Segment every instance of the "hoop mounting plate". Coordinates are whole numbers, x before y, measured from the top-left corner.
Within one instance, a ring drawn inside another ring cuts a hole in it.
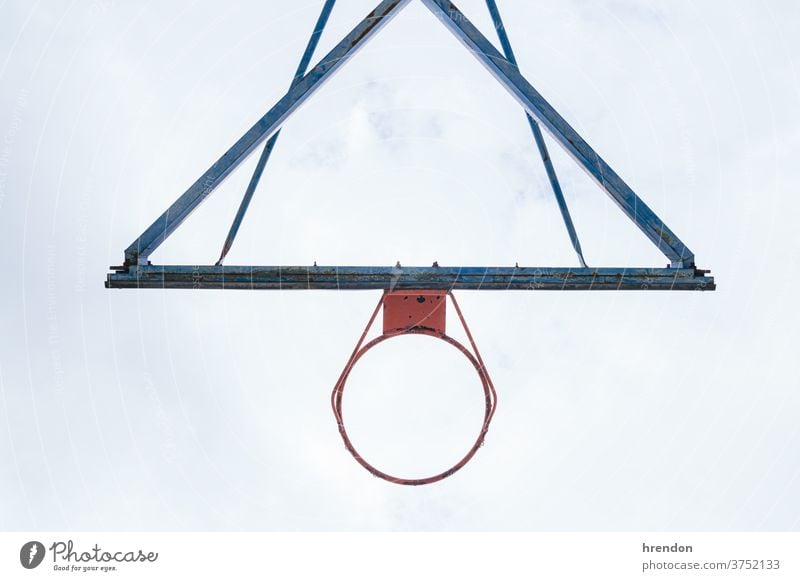
[[[437,334],[443,335],[446,330],[446,301],[447,291],[413,290],[403,291],[387,292],[384,297],[383,308],[383,334],[392,334],[417,328],[424,328],[430,330]]]

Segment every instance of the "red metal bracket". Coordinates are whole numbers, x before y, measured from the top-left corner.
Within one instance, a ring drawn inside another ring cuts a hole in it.
[[[441,335],[445,334],[446,326],[446,303],[447,291],[415,290],[413,291],[391,291],[384,294],[383,301],[383,333],[388,334],[400,331],[405,331],[415,328],[425,328]]]

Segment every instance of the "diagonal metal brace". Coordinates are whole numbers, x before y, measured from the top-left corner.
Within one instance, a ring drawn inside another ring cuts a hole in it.
[[[587,268],[578,236],[575,228],[551,158],[541,130],[538,124],[532,116],[526,112],[526,116],[544,165],[563,220],[573,247],[578,257],[581,267]],[[485,0],[506,58],[512,64],[518,67],[505,27],[495,0]]]
[[[345,63],[411,1],[409,0],[384,0],[367,16],[253,126],[158,218],[125,250],[125,265],[147,264],[150,255],[188,216],[255,148],[277,132],[285,120],[342,67]]]
[[[216,265],[221,265],[231,248],[264,170],[280,134],[280,129],[266,143],[230,228]],[[326,0],[299,64],[290,87],[290,91],[295,87],[305,74],[318,44],[336,0]]]
[[[694,255],[688,248],[637,195],[521,74],[519,68],[502,56],[493,45],[450,0],[421,0],[469,50],[524,108],[545,127],[552,136],[584,169],[671,262],[671,266],[677,268],[690,268],[694,266]]]
[[[672,268],[690,268],[694,266],[694,255],[685,245],[529,83],[520,73],[518,68],[501,55],[496,49],[449,0],[421,0],[518,101],[589,174],[623,211],[670,260]],[[124,266],[147,265],[149,256],[218,185],[259,145],[276,133],[287,118],[400,11],[411,0],[384,0],[281,99],[149,227],[126,249]]]

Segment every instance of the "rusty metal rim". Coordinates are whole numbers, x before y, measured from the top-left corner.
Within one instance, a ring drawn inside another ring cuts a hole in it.
[[[461,312],[452,294],[448,293],[454,305],[475,354],[471,353],[464,345],[444,333],[439,333],[424,327],[415,327],[380,335],[362,347],[361,345],[383,302],[383,295],[379,302],[353,353],[334,387],[331,397],[331,404],[345,447],[362,466],[375,476],[396,484],[415,486],[428,484],[440,481],[458,471],[472,458],[483,443],[495,410],[496,394],[492,381],[484,365]],[[442,340],[454,346],[465,355],[475,368],[481,381],[485,398],[485,409],[484,420],[477,438],[465,456],[449,469],[430,477],[410,479],[393,476],[378,469],[364,459],[354,447],[345,429],[342,411],[342,404],[345,384],[353,367],[365,353],[377,345],[391,338],[409,334],[426,335]]]

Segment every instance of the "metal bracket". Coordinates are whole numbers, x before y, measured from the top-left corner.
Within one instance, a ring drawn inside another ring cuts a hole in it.
[[[383,306],[383,333],[387,334],[399,331],[406,331],[417,328],[424,328],[442,336],[446,331],[446,298],[449,291],[435,291],[420,289],[410,289],[405,291],[387,291],[384,297]]]

